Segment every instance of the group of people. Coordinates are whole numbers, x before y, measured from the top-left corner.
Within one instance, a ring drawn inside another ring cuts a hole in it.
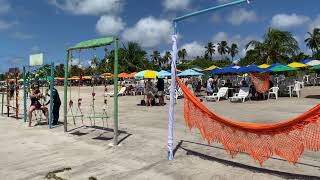
[[[45,99],[46,94],[45,96],[43,93],[42,94],[39,88],[39,85],[32,85],[31,88],[31,92],[29,96],[31,101],[31,104],[29,108],[28,112],[29,128],[31,125],[32,115],[34,111],[38,110],[42,112],[44,115],[45,117],[45,119],[48,123],[49,117],[49,111],[47,106],[50,104],[50,100],[45,103],[41,104],[41,99]],[[53,112],[53,119],[52,124],[54,125],[58,125],[59,117],[59,112],[61,104],[61,101],[57,89],[53,88]],[[50,90],[50,85],[49,88]]]
[[[145,83],[145,90],[146,102],[145,100],[146,106],[151,106],[155,105],[155,99],[158,98],[160,107],[165,105],[164,98],[165,93],[164,90],[165,90],[164,79],[162,78],[158,78],[157,80],[156,87],[154,84],[151,80],[152,79],[148,79]]]

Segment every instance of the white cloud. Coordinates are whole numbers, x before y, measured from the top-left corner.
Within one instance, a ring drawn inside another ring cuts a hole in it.
[[[153,17],[147,17],[141,19],[136,23],[134,27],[129,28],[124,31],[122,35],[123,39],[127,41],[131,41],[139,43],[143,47],[154,47],[164,42],[166,43],[171,42],[170,34],[171,35],[172,34],[171,25],[170,21],[163,19],[157,19]]]
[[[19,24],[16,22],[11,22],[0,20],[0,30],[5,30],[9,29],[13,26]]]
[[[96,29],[99,34],[105,36],[111,36],[118,35],[125,27],[125,23],[123,22],[121,18],[107,15],[103,15],[105,16],[100,17],[96,25]]]
[[[92,15],[107,14],[111,14],[118,13],[122,8],[123,4],[122,0],[50,0],[49,2],[59,8],[63,10],[71,13],[77,15]]]
[[[182,47],[181,45],[181,49],[186,49],[188,57],[191,58],[197,57],[198,56],[202,56],[204,55],[206,50],[205,51],[205,46],[196,41],[193,41],[193,42],[185,44]]]
[[[163,3],[164,8],[167,10],[182,10],[186,9],[190,6],[191,2],[191,0],[164,0]]]
[[[306,16],[299,15],[292,13],[294,14],[277,14],[272,17],[271,24],[272,27],[281,28],[285,29],[288,28],[297,27],[302,25],[310,21],[310,18]]]
[[[319,15],[310,23],[309,28],[309,30],[312,31],[312,29],[316,28],[320,28],[320,15]]]
[[[0,0],[0,14],[9,12],[9,11],[11,7],[11,6],[7,0]]]
[[[227,21],[233,25],[240,25],[247,22],[253,22],[257,20],[258,19],[256,13],[252,10],[248,10],[241,8],[242,9],[239,9],[232,11],[232,13],[227,17]]]
[[[14,32],[12,35],[13,38],[18,39],[25,40],[34,38],[33,37],[33,35],[22,32]]]

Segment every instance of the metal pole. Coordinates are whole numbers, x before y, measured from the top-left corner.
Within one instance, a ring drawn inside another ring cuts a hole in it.
[[[26,90],[27,92],[27,88],[26,85],[27,87],[26,78],[26,68],[27,67],[23,66],[23,93],[24,109],[24,122],[27,122],[27,95]]]
[[[68,76],[69,72],[68,74],[69,66],[68,68],[69,60],[69,50],[67,50],[66,57],[65,68],[63,69],[65,69],[64,86],[64,132],[67,132],[67,102],[68,104],[67,100],[67,96],[68,80]]]
[[[178,22],[191,17],[202,14],[219,9],[235,5],[246,2],[248,3],[251,1],[247,0],[240,0],[236,1],[210,8],[191,13],[174,19],[173,22],[174,30],[174,34],[172,37],[173,44],[172,47],[172,53],[171,74],[171,78],[170,95],[169,117],[168,130],[168,140],[167,144],[168,152],[168,160],[173,160],[173,135],[174,115],[174,99],[176,87],[176,71],[177,51],[178,51],[177,44],[177,24]]]
[[[177,22],[178,22],[188,18],[202,14],[213,11],[219,9],[235,5],[240,4],[245,2],[250,3],[250,1],[248,0],[238,0],[236,1],[224,4],[209,8],[195,12],[189,14],[176,18],[172,21]]]
[[[52,129],[52,125],[53,113],[53,95],[54,79],[54,64],[52,61],[51,66],[50,82],[50,113],[49,117],[50,115],[49,120],[49,128]]]
[[[4,108],[4,96],[5,92],[2,92],[2,103],[1,112],[3,116]]]
[[[18,121],[19,115],[19,97],[18,99],[19,93],[19,84],[18,79],[19,73],[17,69],[15,71],[15,84],[16,88],[15,86],[16,104],[15,103],[16,111],[16,118]]]
[[[113,145],[118,145],[118,39],[116,38],[114,38],[114,49],[115,53],[114,66],[114,141]]]

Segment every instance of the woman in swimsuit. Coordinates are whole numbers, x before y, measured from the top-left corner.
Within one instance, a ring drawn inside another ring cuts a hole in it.
[[[30,88],[32,89],[30,96],[31,101],[31,105],[28,112],[29,124],[29,128],[31,125],[32,115],[33,111],[38,110],[42,110],[46,118],[46,121],[48,121],[48,108],[42,105],[41,104],[39,100],[44,97],[41,93],[39,89],[39,88],[34,86],[34,87]]]

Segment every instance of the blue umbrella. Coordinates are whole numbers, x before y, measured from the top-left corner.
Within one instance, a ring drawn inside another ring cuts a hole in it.
[[[158,75],[157,76],[160,78],[172,76],[170,75],[172,74],[166,71],[162,70],[156,74]]]
[[[245,66],[238,69],[238,73],[242,73],[257,72],[270,72],[270,70],[268,69],[261,68],[256,65],[248,65],[250,66]]]
[[[205,74],[201,73],[200,73],[194,70],[190,69],[186,70],[182,72],[179,74],[177,75],[180,76],[200,76]]]
[[[97,79],[101,77],[101,76],[97,74],[97,75],[92,76],[92,78]]]
[[[310,59],[307,59],[300,61],[301,63],[306,64],[310,62],[311,61],[313,60]]]

